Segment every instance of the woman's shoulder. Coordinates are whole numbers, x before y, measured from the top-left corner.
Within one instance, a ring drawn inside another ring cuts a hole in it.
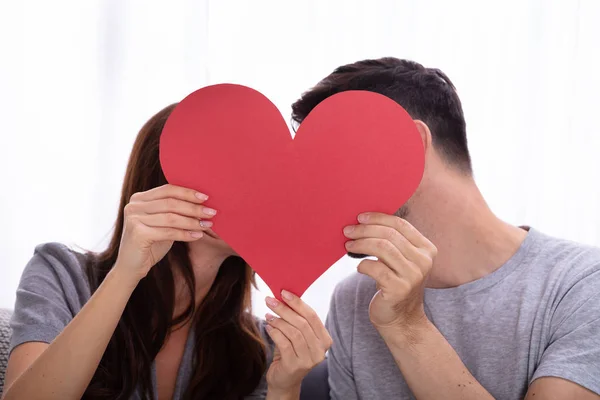
[[[72,268],[77,271],[82,270],[83,263],[86,258],[85,254],[77,251],[62,243],[54,242],[48,242],[36,246],[34,250],[34,259],[37,257],[46,261],[54,265],[62,265],[66,268]]]
[[[11,320],[11,326],[13,330],[11,341],[11,349],[22,343],[29,341],[37,341],[50,343],[54,338],[70,321],[79,311],[90,297],[90,290],[84,267],[85,256],[59,243],[46,243],[37,246],[31,259],[24,270],[17,290],[15,308]]]
[[[40,279],[48,281],[57,281],[65,288],[72,285],[79,291],[89,293],[89,286],[85,271],[85,264],[86,256],[82,253],[76,251],[61,243],[51,242],[36,246],[33,256],[25,268],[22,276],[21,283],[31,279],[35,280]]]
[[[63,244],[54,242],[37,245],[33,255],[24,270],[17,291],[17,306],[20,300],[24,301],[35,298],[43,298],[51,301],[68,303],[70,308],[76,313],[91,296],[89,282],[87,278],[85,262],[86,256],[82,253],[76,251]]]

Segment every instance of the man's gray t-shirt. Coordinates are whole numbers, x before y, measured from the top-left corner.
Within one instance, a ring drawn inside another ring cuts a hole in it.
[[[600,394],[600,250],[547,236],[531,228],[521,247],[509,261],[492,273],[480,279],[457,287],[445,289],[425,289],[425,310],[428,317],[448,341],[480,384],[499,400],[523,399],[531,382],[538,378],[547,376],[564,378]],[[335,342],[328,357],[331,398],[344,400],[361,399],[369,400],[410,399],[414,398],[384,341],[370,322],[368,312],[370,302],[376,291],[375,282],[367,276],[356,274],[337,285],[326,324]]]
[[[58,243],[48,243],[37,247],[33,257],[24,270],[17,292],[17,298],[14,312],[11,319],[12,334],[10,346],[10,351],[20,344],[28,342],[41,342],[50,343],[69,323],[80,310],[91,296],[89,284],[84,271],[84,255],[73,251]],[[190,331],[178,373],[173,399],[181,399],[192,377],[193,371],[194,331]],[[265,399],[267,390],[264,375],[262,381],[253,393],[245,398],[251,400]],[[264,331],[264,323],[260,322],[261,334],[269,349],[269,360],[272,355],[272,343]],[[152,377],[155,399],[157,395],[155,368],[153,363],[152,368]],[[132,400],[144,398],[138,391],[133,395]]]

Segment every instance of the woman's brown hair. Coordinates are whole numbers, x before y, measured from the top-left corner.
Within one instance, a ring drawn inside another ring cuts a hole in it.
[[[251,313],[251,289],[254,282],[254,273],[241,257],[229,257],[223,263],[209,292],[197,308],[194,301],[195,285],[194,274],[186,244],[176,241],[168,254],[152,268],[146,277],[139,282],[128,303],[91,382],[84,395],[83,399],[129,399],[139,386],[145,398],[153,399],[152,363],[174,327],[192,319],[195,341],[193,373],[184,399],[205,399],[238,400],[249,394],[258,386],[266,368],[266,351],[255,320]],[[117,260],[124,223],[124,209],[134,193],[146,191],[167,183],[159,162],[159,141],[164,124],[176,105],[171,105],[156,114],[142,127],[133,146],[124,180],[116,225],[108,248],[100,254],[88,254],[87,274],[92,290],[97,289]],[[174,318],[175,296],[174,269],[178,269],[175,275],[183,277],[191,301],[182,313]]]

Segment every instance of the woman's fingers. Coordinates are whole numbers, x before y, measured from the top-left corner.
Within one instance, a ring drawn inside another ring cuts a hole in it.
[[[210,221],[199,220],[199,219],[188,217],[173,213],[163,213],[159,214],[144,214],[137,217],[142,223],[150,227],[167,228],[172,228],[193,231],[201,231],[210,228],[214,224]]]
[[[308,347],[307,343],[302,333],[298,329],[287,322],[280,318],[276,318],[274,315],[268,314],[266,316],[267,323],[274,328],[275,328],[282,332],[292,345],[296,356],[299,358],[303,358],[309,355],[310,351]]]
[[[167,184],[144,192],[135,193],[130,200],[131,202],[138,201],[146,202],[161,199],[170,198],[174,198],[185,201],[195,203],[202,203],[208,199],[207,195],[194,190],[174,185]]]
[[[202,204],[208,197],[203,194],[193,190],[173,185],[165,185],[147,191],[134,194],[124,210],[127,219],[136,219],[146,226],[156,228],[163,228],[158,234],[178,238],[167,240],[187,241],[196,239],[202,236],[200,232],[212,227],[212,222],[206,221],[216,215],[217,211]],[[176,233],[166,228],[181,230],[184,232]]]
[[[276,313],[283,319],[289,323],[302,333],[306,340],[310,340],[313,342],[317,340],[316,335],[308,321],[303,317],[280,301],[274,298],[268,297],[266,301],[268,307]]]
[[[290,340],[278,329],[270,325],[266,325],[266,330],[269,335],[272,339],[276,347],[279,351],[283,359],[289,360],[297,357],[292,344]]]
[[[288,291],[284,290],[282,292],[282,298],[290,308],[307,321],[316,336],[325,346],[327,350],[331,345],[332,340],[329,334],[321,320],[315,311],[309,306],[299,297]]]
[[[210,219],[216,215],[216,210],[207,207],[200,204],[196,204],[175,198],[165,198],[143,202],[134,202],[127,204],[126,211],[135,214],[150,214],[173,213],[197,219]]]
[[[171,228],[150,227],[138,222],[133,229],[138,232],[133,233],[145,238],[149,241],[153,243],[165,241],[178,241],[189,242],[197,240],[203,236],[203,231],[193,231]]]
[[[326,352],[331,345],[331,338],[316,315],[313,316],[318,322],[312,322],[320,333],[320,337],[318,337],[310,322],[303,316],[283,303],[273,298],[268,297],[267,300],[267,305],[281,317],[281,321],[285,322],[295,329],[295,332],[301,333],[302,337],[306,344],[309,352],[309,356],[313,363],[315,364],[323,360]],[[303,305],[308,309],[301,310],[309,317],[313,311],[307,306],[297,297],[296,307]],[[280,319],[275,319],[274,322],[281,324]],[[319,324],[322,328],[322,332],[319,328]]]

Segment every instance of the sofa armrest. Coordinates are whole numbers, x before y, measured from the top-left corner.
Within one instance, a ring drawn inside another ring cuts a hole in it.
[[[0,309],[0,395],[3,393],[5,373],[8,361],[10,341],[11,335],[11,331],[9,323],[12,312],[8,310],[4,309]]]

